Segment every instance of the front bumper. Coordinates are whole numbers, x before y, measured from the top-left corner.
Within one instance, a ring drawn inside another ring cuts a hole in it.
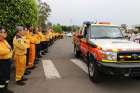
[[[107,74],[119,76],[140,76],[140,62],[138,62],[132,63],[134,62],[128,63],[122,63],[124,62],[118,63],[109,63],[97,62],[97,64],[98,70],[99,70],[104,73]]]

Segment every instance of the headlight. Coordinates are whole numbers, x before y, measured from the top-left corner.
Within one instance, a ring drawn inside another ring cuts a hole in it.
[[[104,60],[117,61],[117,53],[115,52],[110,52],[104,51],[102,52],[103,54],[103,60]]]

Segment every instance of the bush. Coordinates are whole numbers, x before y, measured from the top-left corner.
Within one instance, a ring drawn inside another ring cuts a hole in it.
[[[61,33],[62,32],[62,28],[60,24],[56,24],[58,25],[53,25],[53,29],[55,33],[56,32]]]
[[[33,25],[33,26],[37,25],[38,15],[38,10],[37,1],[35,0],[0,0],[0,25],[5,27],[9,33],[7,34],[9,34],[7,39],[9,39],[7,40],[11,43],[12,40],[15,33],[15,27],[18,25],[23,25],[21,26],[29,25]]]

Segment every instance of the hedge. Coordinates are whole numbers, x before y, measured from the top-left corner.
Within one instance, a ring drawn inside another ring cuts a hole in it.
[[[35,0],[0,0],[0,26],[4,26],[7,30],[9,33],[8,38],[7,38],[10,43],[11,43],[13,37],[15,33],[15,27],[18,25],[23,25],[21,26],[29,25],[33,25],[33,26],[37,25],[38,17],[38,10],[37,1]]]

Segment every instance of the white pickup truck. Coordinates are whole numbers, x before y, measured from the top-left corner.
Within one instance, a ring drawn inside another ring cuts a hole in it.
[[[89,76],[94,82],[98,82],[101,81],[104,74],[107,74],[115,76],[115,75],[120,77],[123,76],[140,76],[140,44],[136,43],[132,41],[128,41],[123,35],[121,31],[119,26],[117,26],[107,23],[94,23],[86,22],[88,23],[84,23],[80,30],[74,34],[73,38],[74,46],[74,53],[76,57],[82,56],[88,60],[87,62],[89,74]]]

